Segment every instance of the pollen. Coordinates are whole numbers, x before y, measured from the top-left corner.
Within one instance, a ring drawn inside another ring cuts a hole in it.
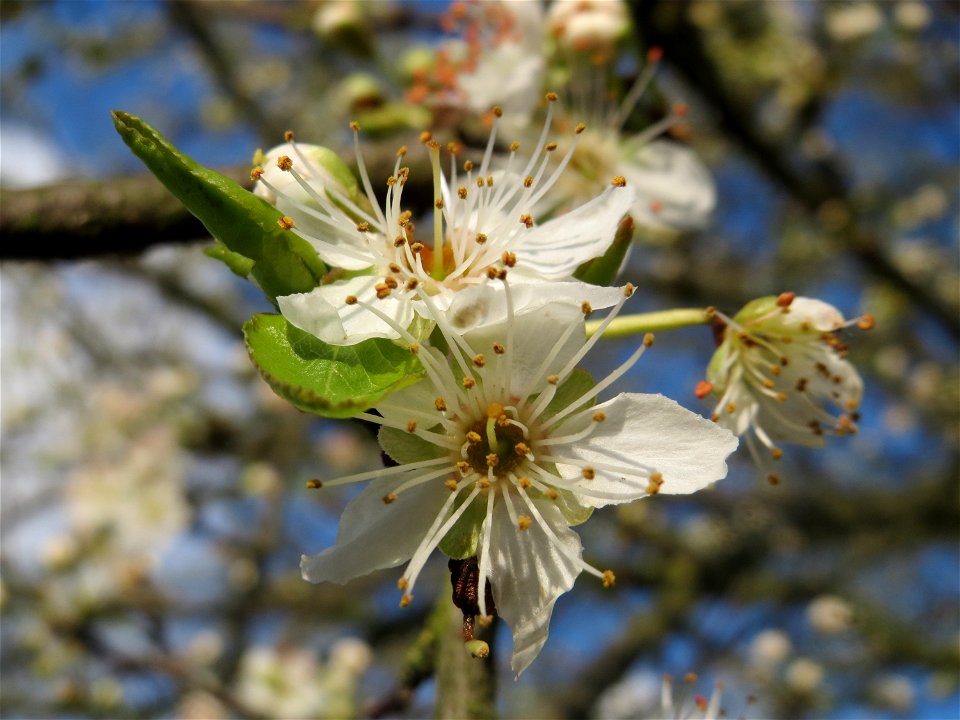
[[[383,496],[382,500],[384,504],[390,504],[396,501],[397,497],[398,497],[396,493],[392,492]]]
[[[465,435],[466,439],[469,444],[475,444],[479,443],[482,439],[481,435],[476,432],[471,430]]]
[[[254,181],[258,180],[262,176],[264,171],[262,167],[258,166],[251,169],[250,174],[250,179]]]
[[[471,389],[476,386],[476,381],[472,378],[464,377],[462,382],[462,386],[466,389]]]
[[[446,488],[452,492],[457,490],[458,484],[456,480],[452,479],[447,479],[444,484]]]
[[[585,301],[581,303],[581,308],[583,315],[588,315],[593,312],[593,309],[589,302]]]
[[[550,142],[552,143],[548,143],[545,147],[546,152],[552,152],[556,150],[558,146],[556,142]]]
[[[516,254],[510,251],[504,251],[501,257],[501,260],[504,265],[511,268],[515,266],[517,262],[517,258]]]
[[[406,429],[408,433],[413,433],[417,427],[417,423],[413,420],[409,420],[406,425]]]
[[[519,456],[525,456],[531,452],[530,447],[526,444],[522,442],[518,442],[514,447],[515,453]]]
[[[615,574],[610,570],[604,570],[602,577],[602,586],[605,588],[609,588],[614,586],[616,581]]]
[[[526,489],[532,486],[532,482],[529,477],[524,476],[519,478],[518,482],[521,488]]]
[[[464,460],[456,462],[456,467],[459,472],[464,476],[469,472],[470,468],[470,463]]]
[[[447,409],[447,405],[443,397],[437,397],[435,400],[435,407],[438,412],[446,412]]]
[[[643,345],[647,348],[651,347],[654,343],[655,336],[651,333],[646,333],[643,338]]]
[[[356,296],[352,295],[348,295],[345,299],[345,304],[348,305],[353,305],[357,304],[358,300]]]
[[[412,600],[412,596],[408,594],[404,594],[401,598],[399,605],[401,608],[405,608],[409,605]]]
[[[280,228],[284,230],[288,230],[292,229],[295,225],[293,218],[285,215],[277,220],[277,224]]]
[[[491,468],[496,467],[499,463],[499,456],[495,453],[490,453],[485,456],[486,465]]]
[[[647,490],[647,493],[651,495],[658,494],[664,482],[663,474],[659,472],[654,472],[650,474]]]
[[[602,411],[597,410],[592,417],[593,421],[598,423],[602,422],[606,420],[606,414]]]
[[[575,133],[579,135],[580,134],[586,129],[586,125],[580,121],[575,128]]]
[[[862,316],[858,321],[857,326],[860,330],[867,331],[872,330],[875,326],[875,319],[874,315],[867,313]]]
[[[521,531],[529,529],[532,523],[532,519],[526,515],[522,515],[518,517],[518,526]]]
[[[323,485],[322,481],[318,479],[311,479],[306,482],[306,487],[310,489],[320,489]]]
[[[458,190],[458,198],[462,200],[466,199],[468,195],[468,191],[466,187],[460,187]]]
[[[486,234],[482,233],[478,233],[476,236],[475,240],[477,244],[484,244],[487,240],[488,239]]]
[[[391,288],[385,283],[378,283],[375,285],[376,295],[378,299],[383,299],[389,296],[391,292]]]
[[[293,164],[292,160],[288,155],[283,155],[278,158],[277,162],[277,166],[280,170],[284,171],[288,171],[292,168]]]
[[[552,374],[547,376],[546,380],[549,384],[553,385],[557,385],[560,379],[559,376],[560,375]]]
[[[619,175],[611,178],[611,185],[617,187],[625,187],[627,183],[626,179],[623,175]]]
[[[505,349],[504,345],[498,342],[495,342],[492,347],[495,354],[501,355],[505,353]]]
[[[482,354],[478,354],[472,358],[472,362],[475,366],[479,368],[483,368],[486,363],[485,356]]]
[[[623,292],[624,296],[628,298],[631,297],[635,290],[635,286],[631,283],[628,282],[623,288]]]
[[[528,228],[532,227],[534,223],[533,217],[529,213],[525,213],[520,216],[519,221],[523,225]]]
[[[589,480],[593,480],[596,475],[595,470],[591,467],[587,466],[582,469],[582,475],[585,479]]]
[[[555,102],[559,100],[559,95],[555,92],[552,91],[545,94],[545,99],[550,102]]]

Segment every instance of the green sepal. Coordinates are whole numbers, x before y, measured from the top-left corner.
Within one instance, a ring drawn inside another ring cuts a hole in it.
[[[230,251],[248,259],[252,263],[249,274],[273,303],[278,296],[311,291],[319,283],[327,269],[310,244],[290,230],[282,230],[276,221],[283,215],[268,203],[221,174],[203,167],[181,152],[157,131],[139,118],[120,111],[114,111],[112,115],[116,129],[131,150],[148,168],[204,225],[210,233]]]
[[[607,286],[613,284],[617,277],[632,243],[634,231],[634,221],[630,215],[625,215],[620,221],[612,243],[603,255],[583,263],[574,273],[574,277],[583,282],[600,286]]]
[[[486,495],[482,495],[473,499],[470,505],[440,542],[438,547],[444,554],[453,559],[464,559],[478,555],[480,535],[486,512]]]
[[[558,489],[558,498],[554,501],[561,512],[568,525],[573,526],[581,524],[590,518],[594,510],[594,507],[580,505],[575,499],[572,493],[566,490]]]
[[[558,385],[555,395],[547,406],[544,412],[544,417],[549,418],[576,401],[585,393],[595,386],[596,384],[589,372],[580,368],[575,368],[562,383]],[[596,404],[594,397],[584,403],[577,410]]]
[[[259,314],[254,316],[243,326],[248,352],[263,377],[275,392],[301,410],[327,417],[340,418],[350,417],[374,405],[387,395],[419,380],[424,372],[419,360],[407,349],[385,339],[375,338],[350,346],[330,345],[292,325],[281,315]]]
[[[399,429],[385,426],[381,426],[378,434],[378,438],[381,448],[395,461],[400,464],[411,463],[439,457],[448,451],[412,433]]]
[[[254,261],[247,257],[238,253],[232,251],[219,241],[215,241],[213,245],[209,246],[204,249],[204,254],[212,258],[222,262],[235,274],[243,278],[248,278],[254,266]]]

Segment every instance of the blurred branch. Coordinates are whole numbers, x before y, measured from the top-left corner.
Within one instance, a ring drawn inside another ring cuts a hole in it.
[[[101,180],[76,180],[25,190],[0,189],[0,234],[4,239],[0,255],[0,260],[45,260],[89,258],[106,255],[136,255],[157,244],[178,244],[210,241],[206,229],[154,177],[145,175]],[[404,199],[417,206],[430,201],[432,190],[428,155],[424,152],[411,152],[405,162],[411,169],[410,179],[404,188]],[[388,142],[365,143],[364,160],[373,179],[388,177],[393,171],[397,147],[405,140],[415,148],[417,139],[413,135]],[[218,169],[222,174],[248,188],[252,186],[247,166]],[[352,149],[341,154],[353,166],[355,159]]]
[[[707,51],[700,30],[688,19],[691,0],[630,0],[630,6],[635,26],[648,45],[663,48],[665,58],[717,113],[721,125],[763,171],[782,186],[814,216],[829,207],[832,215],[844,218],[833,231],[833,237],[872,273],[908,295],[911,300],[933,317],[956,338],[960,338],[960,321],[957,309],[937,296],[931,287],[915,282],[904,274],[882,251],[883,242],[876,232],[865,226],[849,196],[843,171],[836,158],[828,157],[799,169],[789,158],[787,150],[790,143],[773,141],[760,130],[750,104],[742,102]]]
[[[464,646],[462,612],[451,602],[448,587],[441,594],[438,604],[443,616],[437,645],[435,670],[437,689],[434,718],[456,718],[464,720],[487,720],[496,716],[493,656],[481,659],[471,657]]]

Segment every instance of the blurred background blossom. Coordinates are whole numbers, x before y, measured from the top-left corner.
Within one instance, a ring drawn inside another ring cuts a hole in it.
[[[432,603],[426,595],[399,611],[392,574],[374,574],[344,586],[312,586],[299,579],[299,555],[331,545],[348,490],[306,491],[307,480],[377,467],[380,453],[366,427],[302,415],[270,392],[247,359],[239,327],[254,312],[268,310],[257,291],[203,255],[204,233],[151,181],[115,135],[107,113],[116,107],[141,115],[199,161],[243,180],[255,149],[274,147],[291,127],[300,139],[340,149],[350,142],[347,120],[361,119],[375,176],[389,173],[395,148],[427,128],[482,144],[490,85],[456,64],[470,55],[460,9],[433,2],[5,1],[0,8],[0,175],[5,262],[0,270],[2,433],[0,504],[0,713],[10,717],[322,717],[430,715],[439,692],[431,664]],[[606,79],[622,98],[659,50],[655,73],[626,120],[626,132],[639,133],[686,104],[683,123],[667,122],[662,139],[710,169],[716,203],[665,242],[636,245],[623,276],[638,285],[634,311],[712,304],[731,314],[753,297],[789,290],[828,301],[849,317],[871,311],[877,329],[843,336],[866,385],[859,434],[831,440],[824,451],[791,450],[779,486],[770,487],[745,455],[711,492],[607,509],[581,529],[591,563],[617,570],[615,593],[580,583],[557,604],[549,644],[536,664],[515,683],[507,666],[509,638],[500,627],[494,645],[498,713],[505,717],[660,717],[663,674],[673,675],[674,715],[704,717],[694,697],[710,698],[721,681],[720,704],[731,717],[944,718],[960,715],[958,567],[958,160],[960,156],[959,6],[952,0],[830,1],[646,0],[627,4],[614,21],[567,22],[591,53],[578,73]],[[703,328],[667,333],[613,391],[661,392],[704,414],[712,408],[693,396],[715,346]],[[543,80],[535,59],[505,116],[522,131],[551,81],[581,82],[548,19],[563,12],[526,1],[517,13],[521,32],[500,38],[548,53]],[[635,342],[615,339],[593,354],[593,373],[606,374],[631,352]],[[586,110],[573,84],[560,99],[572,123]],[[444,587],[446,568],[434,561],[423,584]],[[426,158],[410,152],[411,178],[423,177]],[[404,197],[430,200],[412,181]]]

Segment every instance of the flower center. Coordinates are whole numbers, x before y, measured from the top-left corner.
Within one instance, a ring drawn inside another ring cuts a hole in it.
[[[476,422],[470,429],[468,436],[472,432],[479,436],[480,440],[470,444],[467,450],[466,459],[477,473],[486,476],[491,468],[495,476],[503,476],[515,469],[525,460],[525,456],[529,451],[521,428],[505,422],[507,416],[501,415],[497,418],[492,417]]]

